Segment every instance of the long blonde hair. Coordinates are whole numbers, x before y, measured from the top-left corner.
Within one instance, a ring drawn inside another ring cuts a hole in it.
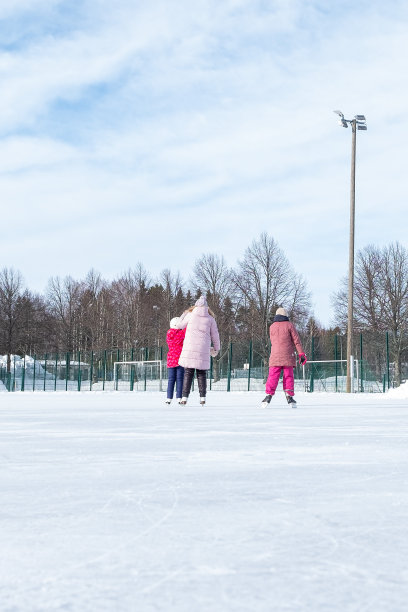
[[[197,307],[194,305],[190,307],[184,312],[191,312]],[[215,320],[215,315],[212,310],[208,307],[208,311],[211,317],[212,316]]]

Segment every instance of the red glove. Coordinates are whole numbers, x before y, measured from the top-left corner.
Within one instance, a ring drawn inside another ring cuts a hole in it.
[[[305,365],[307,363],[307,359],[305,354],[304,353],[300,353],[299,356],[299,364],[301,365]]]

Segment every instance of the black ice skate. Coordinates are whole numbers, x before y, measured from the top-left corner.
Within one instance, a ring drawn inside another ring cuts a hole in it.
[[[293,396],[292,396],[287,393],[285,393],[288,404],[292,405],[292,408],[296,408],[297,405],[295,400],[294,400]]]
[[[265,408],[270,404],[272,397],[273,396],[269,394],[268,393],[262,402],[262,407]]]

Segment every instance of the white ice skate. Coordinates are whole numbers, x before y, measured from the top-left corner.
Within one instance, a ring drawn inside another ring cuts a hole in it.
[[[262,402],[261,407],[263,408],[267,408],[269,405],[271,401],[272,397],[273,396],[269,394],[268,393]]]
[[[206,401],[206,397],[200,397],[200,405],[205,405]]]
[[[186,405],[187,403],[188,398],[187,397],[183,397],[179,402],[180,405]]]

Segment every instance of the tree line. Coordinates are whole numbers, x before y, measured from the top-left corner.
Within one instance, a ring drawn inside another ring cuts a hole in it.
[[[311,295],[304,278],[294,270],[283,251],[272,236],[263,233],[249,245],[235,267],[228,267],[222,254],[205,253],[195,261],[191,277],[187,280],[166,268],[154,279],[140,262],[112,281],[106,281],[96,270],[90,270],[84,279],[51,277],[44,294],[36,294],[25,287],[20,273],[12,268],[3,268],[0,272],[0,354],[43,354],[57,352],[96,351],[108,348],[124,349],[163,346],[170,319],[192,305],[201,293],[206,294],[210,306],[215,314],[223,348],[219,358],[230,342],[253,342],[260,356],[266,360],[269,354],[269,327],[277,307],[284,306],[306,340],[312,336],[319,338],[316,350],[323,352],[328,338],[335,333],[343,333],[346,327],[347,309],[347,278],[339,283],[339,291],[333,296],[334,324],[330,329],[323,328],[316,320],[311,309]],[[357,254],[355,276],[355,330],[374,334],[385,330],[390,332],[392,357],[397,363],[398,377],[407,347],[408,323],[408,254],[406,249],[397,243],[384,248],[368,246]]]

